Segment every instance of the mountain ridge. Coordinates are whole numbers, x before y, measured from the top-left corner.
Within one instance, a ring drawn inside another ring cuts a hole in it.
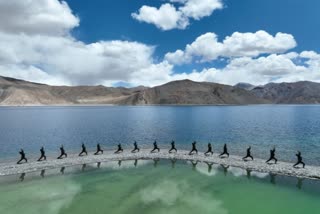
[[[196,82],[188,79],[169,82],[159,86],[151,87],[140,86],[132,88],[118,87],[108,87],[100,85],[94,86],[53,86],[39,83],[35,83],[18,79],[0,76],[0,105],[5,106],[51,105],[154,105],[237,105],[260,104],[316,104],[320,103],[320,83],[304,81],[293,83],[271,83],[261,86],[256,86],[246,83],[240,83],[234,86],[209,82]]]

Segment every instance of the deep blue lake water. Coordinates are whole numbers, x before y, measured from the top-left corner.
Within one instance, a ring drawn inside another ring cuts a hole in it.
[[[141,147],[151,148],[154,140],[158,141],[160,148],[169,148],[170,140],[175,140],[178,148],[190,149],[192,141],[197,140],[199,149],[205,151],[208,142],[212,143],[215,151],[220,152],[224,143],[228,143],[230,154],[244,155],[247,146],[251,145],[253,156],[267,158],[271,147],[276,146],[278,159],[295,162],[295,151],[300,150],[307,164],[320,165],[320,105],[253,105],[251,106],[147,106],[143,107],[123,106],[71,107],[0,107],[0,160],[4,160],[18,157],[18,150],[23,147],[28,156],[38,156],[40,147],[44,145],[48,154],[56,157],[59,152],[59,146],[63,144],[67,152],[76,152],[80,150],[81,142],[85,143],[90,151],[94,151],[98,142],[106,149],[115,149],[118,143],[122,143],[125,149],[132,149],[132,143],[136,140]]]

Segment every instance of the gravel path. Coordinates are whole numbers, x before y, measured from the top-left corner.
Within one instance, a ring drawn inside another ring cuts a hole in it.
[[[190,152],[181,150],[173,154],[169,154],[167,150],[163,150],[158,153],[150,153],[150,150],[142,150],[137,153],[133,153],[126,151],[120,154],[115,154],[111,151],[105,152],[105,154],[96,156],[91,154],[87,156],[79,157],[76,155],[72,155],[69,157],[61,160],[49,158],[47,161],[39,162],[34,161],[24,164],[17,165],[16,163],[4,163],[0,164],[0,176],[24,173],[70,166],[102,162],[124,160],[147,159],[170,159],[185,160],[205,162],[225,165],[259,172],[276,174],[311,179],[320,179],[320,167],[316,166],[307,166],[304,168],[293,168],[293,164],[291,163],[282,162],[278,161],[278,164],[266,164],[264,159],[256,159],[253,161],[243,161],[241,157],[237,156],[231,156],[228,158],[219,158],[216,153],[211,156],[206,156],[202,153],[191,155],[187,154]]]

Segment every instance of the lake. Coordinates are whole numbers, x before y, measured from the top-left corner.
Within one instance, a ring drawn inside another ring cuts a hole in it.
[[[307,164],[320,165],[320,105],[252,105],[248,106],[108,106],[82,107],[78,106],[68,107],[0,107],[0,160],[4,161],[18,158],[18,149],[23,148],[29,158],[38,158],[40,146],[44,146],[48,154],[54,157],[58,155],[60,145],[64,145],[67,152],[79,152],[82,143],[86,144],[89,150],[94,151],[98,142],[106,149],[115,149],[118,143],[123,144],[124,149],[131,149],[134,141],[144,148],[151,148],[153,141],[157,140],[161,148],[169,148],[170,140],[175,140],[178,148],[191,149],[191,143],[196,140],[200,150],[205,151],[208,142],[212,142],[215,152],[220,152],[224,143],[227,143],[231,154],[244,155],[247,147],[251,144],[253,155],[257,157],[268,158],[270,148],[276,146],[278,159],[292,162],[296,161],[295,152],[300,150]]]

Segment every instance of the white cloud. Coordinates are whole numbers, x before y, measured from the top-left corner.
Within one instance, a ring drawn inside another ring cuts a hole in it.
[[[210,16],[215,10],[223,8],[223,4],[221,0],[169,0],[169,2],[174,3],[179,3],[181,6],[177,7],[173,4],[168,3],[162,4],[159,8],[144,5],[140,8],[138,12],[132,13],[132,17],[137,20],[141,22],[145,22],[151,24],[153,24],[157,27],[162,30],[185,29],[190,23],[189,19],[191,18],[199,21],[202,17]]]
[[[216,33],[207,33],[200,36],[192,43],[187,45],[184,51],[178,50],[172,53],[167,53],[165,57],[168,61],[175,64],[179,64],[190,63],[194,59],[198,59],[202,62],[215,60],[219,57],[240,57],[244,56],[253,57],[259,56],[261,54],[265,54],[282,53],[295,47],[296,46],[296,42],[293,36],[289,34],[282,33],[278,33],[274,36],[271,35],[264,31],[258,31],[254,33],[242,33],[236,32],[229,36],[224,39],[223,42],[219,42]]]
[[[145,22],[147,23],[156,25],[159,28],[163,30],[170,30],[176,28],[181,29],[185,29],[189,24],[187,17],[185,17],[182,13],[182,12],[176,10],[176,9],[173,5],[169,4],[164,4],[158,9],[154,7],[147,6],[143,6],[140,8],[138,13],[134,13],[133,12],[132,17],[141,22]]]
[[[56,0],[13,0],[8,1],[2,0],[4,1],[0,1],[0,31],[3,32],[15,33],[38,34],[49,34],[60,35],[69,32],[69,30],[79,25],[79,19],[73,15],[70,9],[65,1],[60,2]]]

